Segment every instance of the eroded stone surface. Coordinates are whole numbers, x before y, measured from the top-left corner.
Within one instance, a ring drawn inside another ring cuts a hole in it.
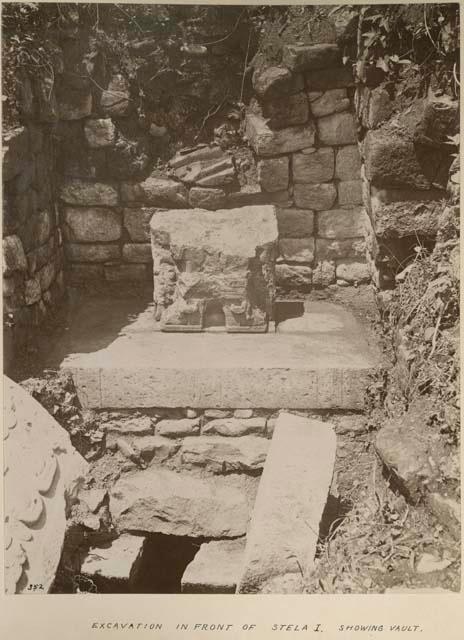
[[[291,588],[291,592],[302,592],[306,572],[310,571],[313,565],[320,522],[327,499],[332,478],[336,446],[336,437],[333,427],[330,423],[313,420],[282,412],[277,421],[259,488],[247,537],[243,570],[237,592],[244,593],[269,592],[268,586],[275,580],[288,574],[293,574],[297,579]],[[281,588],[274,586],[272,592],[279,592]]]
[[[111,493],[111,512],[120,531],[137,531],[182,536],[224,538],[241,536],[245,534],[248,517],[248,509],[245,494],[235,487],[230,486],[228,479],[218,478],[213,482],[151,466],[145,470],[129,473],[122,477],[114,486]]]
[[[244,436],[237,439],[228,437],[203,435],[199,437],[189,437],[184,439],[181,450],[181,458],[183,463],[203,467],[214,473],[253,472],[261,470],[265,462],[269,441],[264,438],[252,436]]]
[[[81,573],[91,578],[99,588],[108,593],[131,591],[140,569],[142,553],[145,541],[145,537],[124,534],[105,545],[90,548],[81,566]]]
[[[43,592],[48,592],[53,582],[60,559],[66,526],[67,496],[76,494],[88,467],[87,463],[74,449],[67,433],[40,404],[16,383],[4,376],[4,446],[5,544],[5,593],[23,593],[30,584],[43,584]]]

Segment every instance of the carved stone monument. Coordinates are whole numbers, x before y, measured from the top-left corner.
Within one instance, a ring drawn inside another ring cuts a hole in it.
[[[275,296],[274,265],[277,254],[277,244],[278,234],[276,212],[274,206],[250,206],[233,209],[210,211],[199,209],[159,210],[153,216],[150,223],[152,249],[154,268],[154,291],[155,315],[163,331],[202,331],[206,328],[222,326],[229,332],[265,332],[272,314],[272,308]]]

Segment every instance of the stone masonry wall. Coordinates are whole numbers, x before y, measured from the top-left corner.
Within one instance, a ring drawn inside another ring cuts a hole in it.
[[[54,193],[54,160],[53,143],[46,129],[38,124],[30,123],[6,133],[3,142],[3,286],[5,341],[5,362],[7,366],[14,345],[25,345],[32,331],[57,309],[64,294],[64,260],[61,231]]]
[[[305,46],[285,45],[281,66],[261,66],[254,70],[253,84],[257,97],[251,104],[246,118],[246,135],[256,155],[261,188],[278,204],[280,251],[277,268],[277,278],[282,292],[291,290],[306,292],[335,283],[342,285],[364,282],[369,279],[365,255],[364,228],[360,172],[361,166],[357,143],[357,131],[353,108],[354,81],[350,69],[342,65],[341,54],[336,44],[317,44]]]

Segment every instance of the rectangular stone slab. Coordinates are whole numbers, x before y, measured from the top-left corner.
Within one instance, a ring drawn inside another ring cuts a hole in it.
[[[202,544],[194,559],[187,567],[181,579],[181,593],[235,593],[237,584],[241,574],[245,547],[245,537],[239,539],[214,541]]]
[[[238,593],[302,593],[306,573],[312,568],[315,554],[320,522],[327,499],[332,478],[336,447],[336,438],[333,426],[329,423],[305,418],[288,413],[281,413],[278,417],[257,495],[247,538],[243,571],[238,588]]]
[[[130,591],[139,571],[145,537],[124,534],[102,547],[91,547],[81,566],[81,573],[91,578],[99,588],[104,588],[106,592],[125,592]]]
[[[149,304],[137,314],[135,305],[129,301],[99,298],[91,300],[82,299],[70,317],[69,330],[49,341],[53,348],[46,356],[45,366],[70,371],[74,378],[80,401],[88,408],[196,407],[203,408],[241,408],[362,409],[365,387],[376,360],[363,328],[349,311],[330,303],[310,302],[306,316],[305,328],[293,332],[270,334],[168,334],[154,331],[152,309]]]

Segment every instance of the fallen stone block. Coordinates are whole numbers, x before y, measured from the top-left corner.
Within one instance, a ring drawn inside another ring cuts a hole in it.
[[[245,493],[231,484],[228,478],[216,478],[214,483],[189,475],[151,466],[144,470],[140,470],[128,473],[118,480],[111,491],[110,506],[113,518],[120,531],[136,531],[181,536],[219,538],[239,537],[245,534],[248,520],[248,508]]]
[[[267,453],[269,442],[264,438],[248,435],[237,439],[228,437],[202,435],[201,437],[185,438],[183,442],[180,454],[183,463],[203,467],[216,474],[237,472],[252,473],[259,471],[263,468]]]
[[[182,577],[181,584],[181,593],[235,593],[241,570],[245,546],[245,537],[228,541],[214,541],[202,544],[194,559],[187,567]]]
[[[81,566],[81,574],[91,579],[97,588],[97,592],[110,593],[125,593],[132,591],[141,567],[141,559],[145,542],[145,537],[124,534],[104,546],[91,547]]]
[[[238,593],[256,593],[273,591],[278,592],[285,587],[273,582],[289,575],[292,579],[285,588],[286,592],[299,593],[303,591],[305,578],[313,566],[321,518],[329,493],[335,460],[336,438],[333,426],[329,423],[309,419],[282,412],[277,420],[266,463],[259,487],[247,536],[243,569],[237,589]]]

